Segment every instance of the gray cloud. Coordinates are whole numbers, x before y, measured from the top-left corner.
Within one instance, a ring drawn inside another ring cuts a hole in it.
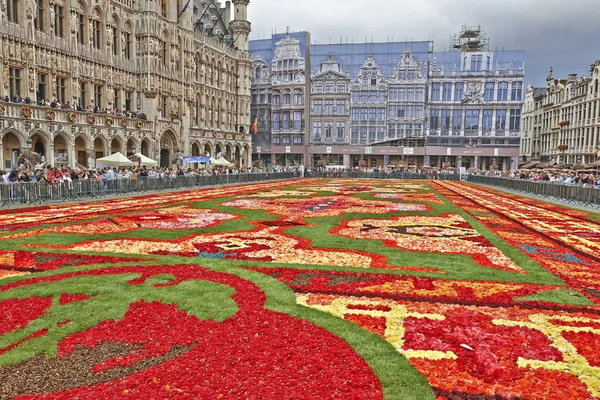
[[[492,48],[508,49],[523,48],[527,51],[526,80],[537,86],[544,85],[550,67],[554,67],[555,77],[565,77],[570,73],[589,74],[589,66],[600,57],[600,0],[419,0],[415,1],[385,0],[346,0],[342,1],[312,0],[252,0],[249,7],[249,18],[253,25],[252,39],[267,37],[275,30],[283,33],[288,25],[293,31],[310,30],[313,40],[322,43],[339,42],[341,38],[364,43],[365,38],[379,42],[388,40],[392,38],[396,41],[434,39],[436,52],[448,47],[450,36],[458,31],[463,24],[479,25],[487,32]]]

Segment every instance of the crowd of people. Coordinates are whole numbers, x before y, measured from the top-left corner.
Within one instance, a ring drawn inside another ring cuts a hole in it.
[[[74,102],[72,104],[68,101],[64,103],[61,102],[57,99],[52,100],[46,99],[40,99],[35,102],[29,97],[23,98],[19,96],[13,96],[11,99],[8,95],[3,98],[0,98],[0,101],[7,103],[20,103],[28,105],[35,104],[39,106],[49,107],[58,109],[85,112],[99,114],[105,114],[107,115],[146,120],[147,118],[146,114],[128,110],[110,109],[90,106],[88,107],[84,107]]]
[[[181,176],[195,176],[228,175],[238,174],[292,172],[305,177],[326,175],[331,176],[337,176],[346,173],[361,173],[386,175],[403,174],[418,174],[428,176],[439,174],[459,174],[456,169],[447,169],[427,167],[398,167],[394,166],[366,168],[362,167],[340,167],[328,168],[324,167],[308,168],[297,166],[254,167],[250,168],[240,167],[216,167],[206,166],[206,168],[178,167],[169,168],[165,167],[156,167],[148,168],[144,167],[128,168],[109,167],[84,169],[59,168],[48,166],[41,168],[28,169],[24,167],[14,168],[9,171],[0,171],[0,183],[23,182],[46,182],[50,183],[91,179],[108,180],[124,178],[128,179],[147,178],[175,178]],[[465,175],[487,176],[546,182],[569,185],[595,186],[600,188],[600,171],[592,172],[565,170],[561,171],[547,170],[512,170],[508,171],[471,169],[467,171]]]
[[[514,179],[527,180],[539,182],[548,182],[569,185],[594,186],[600,189],[600,171],[586,170],[582,171],[572,170],[567,170],[544,169],[540,170],[526,170],[494,171],[476,170],[468,171],[467,174],[486,176],[509,178]]]
[[[104,180],[148,178],[176,178],[182,176],[196,176],[229,175],[253,173],[266,173],[295,172],[297,168],[287,167],[261,168],[239,168],[235,167],[227,168],[182,168],[164,168],[154,167],[150,168],[142,167],[131,168],[115,167],[110,167],[86,169],[74,168],[59,168],[47,166],[43,168],[28,169],[23,167],[14,168],[9,171],[0,171],[0,183],[33,182],[58,183],[85,180]]]

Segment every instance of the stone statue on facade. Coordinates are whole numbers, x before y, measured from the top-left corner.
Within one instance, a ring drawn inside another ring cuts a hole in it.
[[[27,0],[26,5],[26,15],[28,19],[35,18],[37,15],[37,4],[35,0]]]
[[[53,27],[54,29],[55,17],[55,11],[54,7],[49,7],[50,15],[49,21],[51,30]]]
[[[70,26],[71,24],[71,32],[74,34],[76,34],[78,29],[79,24],[78,23],[78,16],[76,12],[72,12],[71,15],[70,20],[71,18]]]
[[[3,72],[4,78],[4,87],[7,88],[9,87],[9,69],[7,63],[6,65],[5,63]]]
[[[113,44],[114,37],[112,27],[109,25],[106,30],[107,45],[110,46]]]

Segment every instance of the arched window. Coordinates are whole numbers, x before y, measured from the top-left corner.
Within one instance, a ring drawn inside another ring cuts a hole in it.
[[[595,80],[594,89],[594,93],[598,93],[599,91],[599,80],[597,79]]]
[[[200,56],[198,55],[196,55],[195,60],[195,81],[198,82],[200,81],[200,70],[201,66],[200,63]]]
[[[215,73],[216,87],[220,88],[220,75],[222,72],[222,65],[220,61],[219,61],[215,69]]]
[[[369,80],[367,76],[364,76],[362,80],[362,85],[364,86],[368,86],[369,82]]]

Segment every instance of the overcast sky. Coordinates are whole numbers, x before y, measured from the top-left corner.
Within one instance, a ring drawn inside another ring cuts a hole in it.
[[[447,49],[450,35],[459,31],[462,24],[481,25],[490,39],[490,47],[503,49],[524,48],[526,52],[526,83],[530,82],[535,86],[543,86],[550,67],[554,67],[554,77],[566,77],[570,73],[589,75],[590,65],[600,58],[600,0],[388,0],[251,0],[249,7],[249,18],[252,23],[251,39],[266,38],[275,30],[282,34],[288,25],[292,31],[310,30],[313,40],[320,43],[339,42],[340,37],[364,43],[366,36],[376,42],[388,41],[393,35],[394,41],[434,39],[436,52]]]

